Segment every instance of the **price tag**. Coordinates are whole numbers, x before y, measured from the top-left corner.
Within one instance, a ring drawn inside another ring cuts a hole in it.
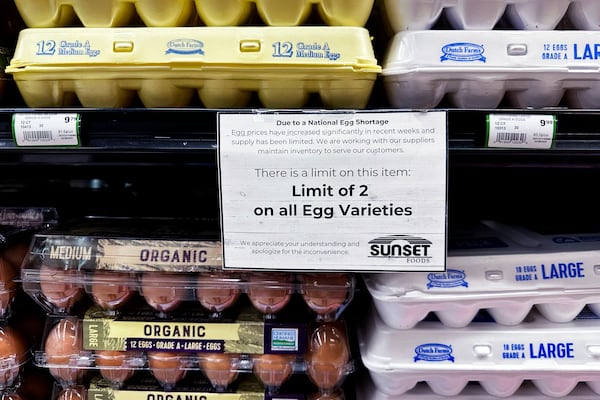
[[[556,117],[551,115],[508,114],[490,114],[487,118],[487,147],[511,148],[534,149],[549,149],[552,147],[556,133]]]
[[[12,121],[12,129],[14,141],[17,146],[78,146],[80,143],[79,137],[80,115],[76,113],[14,113]]]
[[[438,271],[445,269],[447,145],[446,112],[422,113],[405,112],[301,113],[219,113],[219,172],[224,268],[239,269],[342,270],[365,271]]]

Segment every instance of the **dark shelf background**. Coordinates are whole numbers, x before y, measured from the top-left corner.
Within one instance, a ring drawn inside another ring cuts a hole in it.
[[[48,109],[6,108],[0,110],[0,205],[55,206],[63,217],[89,215],[205,217],[218,214],[217,168],[216,164],[217,110],[189,108],[177,109]],[[466,110],[448,109],[448,222],[467,219],[498,218],[509,221],[538,220],[556,218],[600,221],[596,208],[596,183],[600,175],[600,112],[592,110],[545,109],[541,110]],[[554,148],[543,150],[485,148],[486,116],[491,113],[529,113],[555,115],[557,119],[557,134]],[[81,146],[76,148],[54,148],[16,147],[12,140],[11,119],[14,112],[76,112],[81,114]],[[393,111],[388,108],[368,111]]]

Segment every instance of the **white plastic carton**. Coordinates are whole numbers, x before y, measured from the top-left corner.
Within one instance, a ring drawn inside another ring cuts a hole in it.
[[[446,271],[429,273],[411,272],[368,274],[362,275],[374,305],[385,324],[396,329],[411,328],[433,311],[444,325],[451,327],[463,327],[469,324],[480,310],[486,309],[500,325],[514,325],[522,322],[534,305],[546,318],[556,322],[569,322],[587,305],[592,312],[600,315],[600,233],[563,234],[541,233],[491,221],[486,222],[449,237]]]
[[[503,17],[511,28],[525,30],[553,30],[566,16],[575,28],[585,30],[598,30],[600,26],[600,4],[595,0],[385,0],[383,4],[387,18],[394,31],[430,29],[440,18],[444,11],[448,21],[454,29],[477,30],[492,29]]]
[[[366,378],[357,385],[357,395],[359,399],[364,400],[449,400],[447,396],[436,394],[431,389],[426,383],[420,382],[412,389],[407,392],[400,395],[389,395],[379,390],[374,384],[370,378]],[[479,383],[471,382],[457,395],[452,397],[453,400],[491,400],[498,399],[498,397],[487,393]],[[514,400],[548,400],[556,398],[541,393],[530,381],[522,383],[521,387],[509,397]],[[569,393],[568,398],[572,400],[594,400],[598,399],[598,395],[591,390],[586,384],[580,384]]]
[[[449,328],[434,320],[421,322],[411,330],[397,330],[386,325],[373,311],[359,328],[359,343],[362,360],[378,389],[384,393],[393,396],[404,394],[420,382],[426,382],[434,393],[445,396],[454,396],[460,394],[470,381],[478,382],[488,394],[500,397],[513,396],[525,381],[531,381],[545,396],[558,397],[566,396],[580,383],[586,383],[595,394],[600,394],[600,320],[594,317],[577,319],[568,323],[553,323],[533,312],[522,324],[509,327],[499,325],[491,321],[474,322],[465,328]]]
[[[593,31],[511,31],[505,30],[477,31],[427,30],[423,31],[405,31],[396,34],[389,44],[383,63],[383,82],[391,104],[394,108],[435,108],[445,97],[453,108],[497,108],[504,99],[508,105],[518,108],[537,108],[558,106],[563,101],[573,108],[600,108],[600,33]]]

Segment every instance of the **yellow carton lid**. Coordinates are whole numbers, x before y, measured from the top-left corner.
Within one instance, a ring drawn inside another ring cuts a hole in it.
[[[24,29],[20,33],[15,52],[7,71],[13,73],[24,67],[42,66],[46,67],[53,66],[65,67],[81,66],[87,69],[98,67],[103,70],[107,67],[130,68],[134,66],[145,68],[156,66],[192,66],[196,68],[214,66],[229,68],[238,65],[246,68],[267,65],[289,68],[304,65],[345,68],[375,72],[379,71],[367,29],[355,27],[311,27],[196,27],[162,28],[79,28]]]
[[[5,72],[12,74],[27,104],[37,107],[66,105],[64,99],[59,99],[65,92],[74,91],[81,101],[88,89],[84,87],[87,82],[96,81],[109,86],[114,93],[105,93],[113,104],[108,105],[101,99],[104,88],[98,85],[88,94],[95,99],[82,101],[82,105],[98,107],[117,106],[114,102],[119,90],[137,91],[144,104],[149,107],[186,105],[181,99],[167,100],[167,94],[176,90],[198,90],[201,98],[207,107],[234,107],[243,105],[239,99],[223,101],[224,96],[239,96],[239,92],[258,91],[261,98],[261,91],[287,91],[277,96],[283,98],[274,102],[267,101],[266,107],[301,106],[300,97],[306,97],[308,92],[320,92],[321,97],[332,95],[321,91],[333,85],[339,91],[347,89],[345,96],[352,96],[352,81],[359,81],[361,100],[343,107],[355,107],[365,104],[373,83],[381,69],[376,60],[368,31],[360,27],[327,27],[303,26],[290,28],[278,27],[187,27],[165,28],[32,28],[21,31],[14,55]],[[163,92],[149,98],[139,91]],[[45,87],[28,83],[46,81]],[[42,100],[50,95],[59,96],[50,101]],[[295,96],[293,89],[303,90]],[[203,96],[209,91],[217,93],[209,95]],[[336,107],[335,101],[328,105]]]

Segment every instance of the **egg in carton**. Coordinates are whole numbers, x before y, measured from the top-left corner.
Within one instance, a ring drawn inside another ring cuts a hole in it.
[[[423,30],[430,29],[440,20],[443,13],[453,29],[462,30],[491,30],[500,22],[506,21],[507,25],[513,29],[526,30],[552,30],[558,27],[563,19],[568,18],[577,29],[588,30],[598,30],[600,25],[599,14],[600,10],[597,2],[590,0],[490,0],[483,1],[471,0],[444,0],[440,1],[402,0],[384,0],[382,3],[386,19],[395,32],[406,30]]]
[[[468,227],[457,229],[449,234],[446,271],[427,273],[405,272],[386,274],[364,274],[363,279],[373,304],[384,322],[393,328],[404,329],[412,328],[430,313],[434,313],[447,327],[463,327],[468,325],[480,310],[485,310],[491,314],[497,323],[504,325],[514,325],[523,321],[533,307],[551,321],[568,322],[577,316],[586,305],[594,312],[600,314],[600,287],[598,280],[597,267],[600,256],[600,242],[596,233],[590,232],[576,233],[577,228],[558,226],[541,230],[486,220]]]
[[[365,108],[376,80],[381,71],[374,54],[369,31],[362,27],[328,26],[271,27],[239,26],[235,27],[114,28],[29,28],[20,31],[14,55],[5,71],[12,76],[23,99],[28,107],[56,107],[75,106],[112,108],[133,106],[140,102],[146,108],[191,106],[199,100],[205,108],[242,108],[257,100],[266,108],[298,108],[306,105],[318,96],[322,106],[329,108]]]
[[[5,320],[10,316],[12,304],[20,289],[19,280],[22,263],[26,255],[32,235],[37,231],[42,230],[56,223],[56,209],[44,208],[0,207],[0,319]]]
[[[600,393],[600,379],[598,353],[598,317],[583,311],[578,318],[570,322],[558,323],[547,320],[534,310],[521,324],[510,326],[499,325],[490,318],[482,318],[462,328],[446,327],[438,319],[424,320],[411,329],[396,329],[386,326],[373,309],[366,317],[358,332],[361,358],[377,388],[388,395],[395,396],[405,394],[420,382],[426,382],[434,393],[444,396],[455,396],[460,394],[470,381],[478,382],[489,395],[500,397],[512,397],[525,382],[530,382],[544,395],[552,397],[563,397],[569,395],[578,384],[585,384],[596,394]]]
[[[80,24],[86,27],[113,27],[131,25],[141,23],[147,26],[162,27],[169,27],[204,24],[210,26],[233,26],[248,23],[255,9],[265,25],[294,26],[303,24],[311,16],[311,12],[316,8],[323,24],[349,26],[363,26],[370,15],[375,0],[288,0],[283,4],[267,0],[179,0],[167,2],[152,0],[115,1],[111,0],[99,0],[92,2],[84,0],[55,0],[51,2],[45,2],[38,0],[15,0],[16,6],[29,27],[43,28],[76,25]]]
[[[503,103],[515,108],[538,108],[559,106],[564,103],[573,108],[597,108],[600,104],[597,74],[589,74],[598,66],[597,35],[594,31],[579,31],[573,30],[535,31],[493,30],[487,31],[428,30],[424,31],[405,31],[397,33],[389,43],[383,63],[382,77],[387,97],[394,108],[435,108],[445,100],[453,108],[497,108]]]
[[[21,374],[25,365],[31,359],[31,348],[29,348],[27,341],[21,331],[9,325],[0,327],[0,393],[14,393],[18,387],[21,381]]]

